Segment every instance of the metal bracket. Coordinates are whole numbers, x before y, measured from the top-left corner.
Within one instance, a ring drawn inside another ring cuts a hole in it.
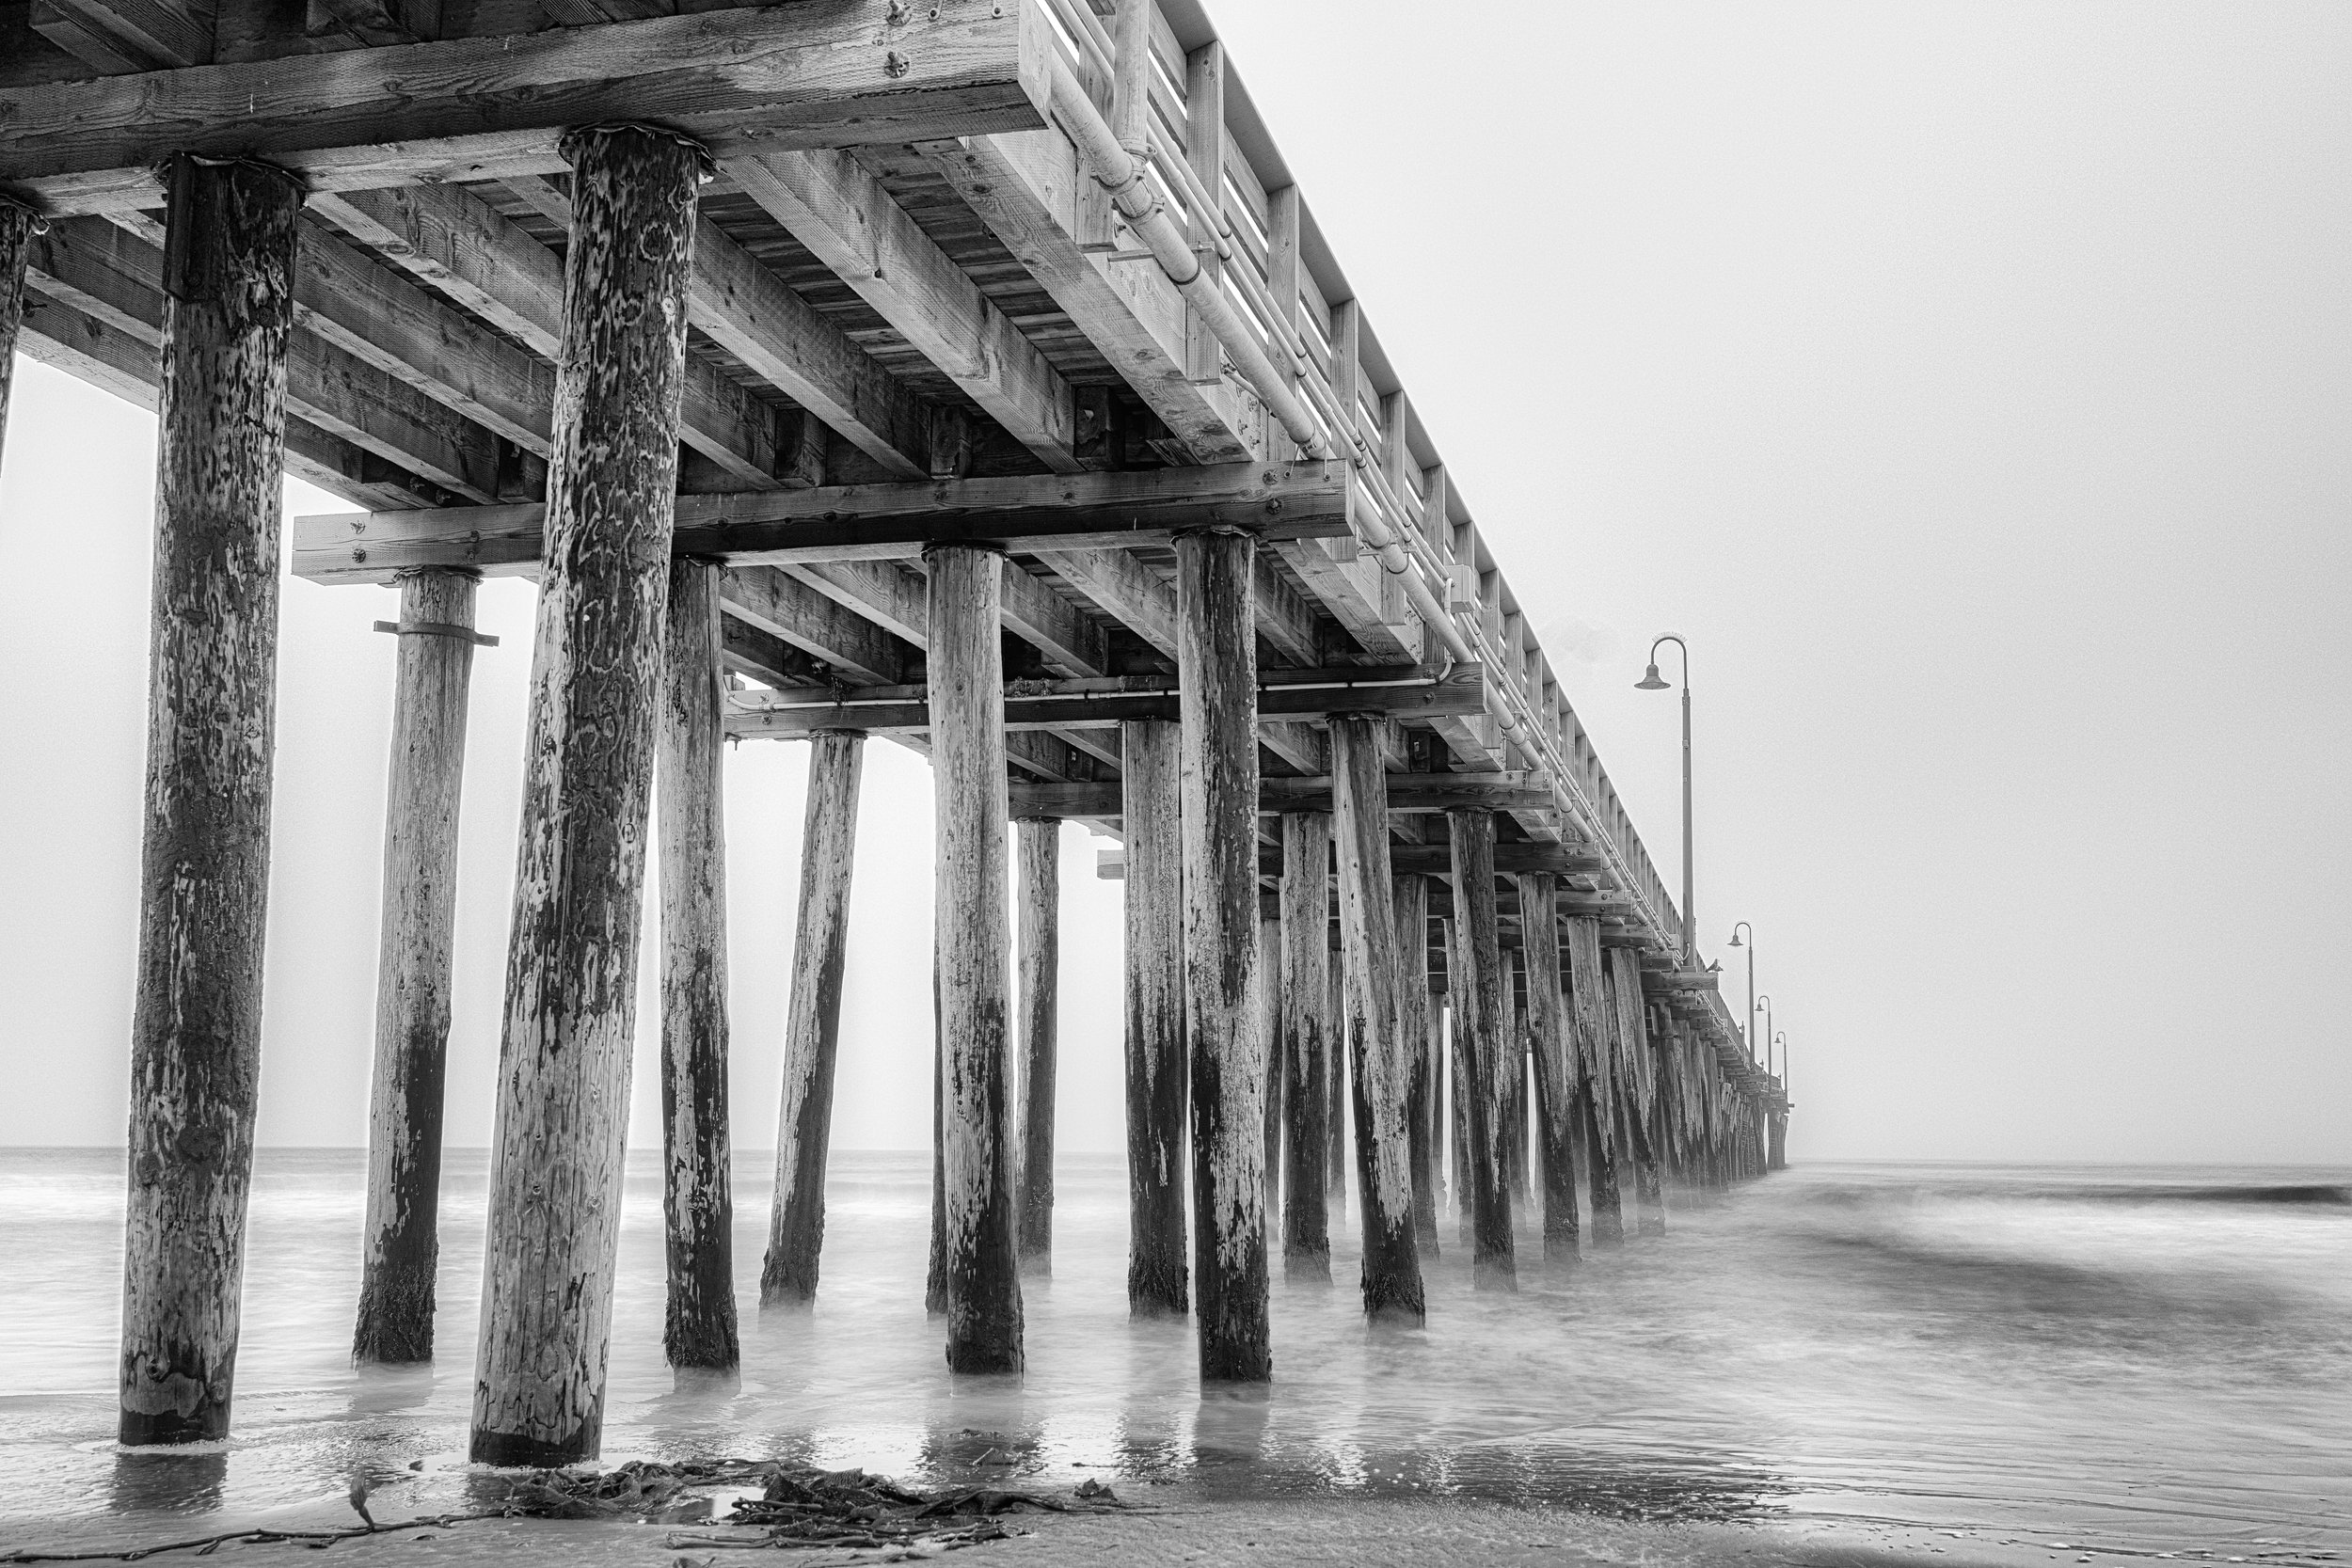
[[[373,624],[373,631],[403,636],[438,636],[485,646],[497,646],[500,641],[497,636],[479,632],[470,627],[450,623],[429,622],[396,622],[377,621]]]

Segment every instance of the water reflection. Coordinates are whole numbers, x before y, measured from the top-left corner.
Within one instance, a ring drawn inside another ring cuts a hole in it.
[[[1062,1486],[1096,1478],[1132,1497],[1450,1497],[1554,1504],[1616,1519],[1725,1521],[1870,1513],[1925,1524],[2090,1533],[2159,1551],[2265,1535],[2342,1548],[2352,1492],[2340,1460],[2352,1437],[2352,1210],[2339,1178],[1885,1168],[1798,1172],[1712,1204],[1678,1206],[1668,1235],[1590,1255],[1573,1271],[1535,1268],[1541,1238],[1521,1230],[1526,1269],[1516,1296],[1474,1293],[1462,1247],[1428,1264],[1425,1330],[1367,1325],[1344,1226],[1335,1227],[1334,1284],[1274,1284],[1275,1383],[1268,1389],[1201,1388],[1190,1320],[1134,1322],[1124,1304],[1125,1192],[1117,1159],[1064,1161],[1052,1280],[1026,1279],[1028,1371],[1024,1378],[952,1378],[922,1303],[929,1160],[848,1154],[832,1185],[823,1292],[812,1312],[745,1314],[740,1380],[679,1382],[660,1356],[664,1282],[657,1161],[645,1161],[628,1190],[606,1416],[608,1459],[768,1457],[955,1485]],[[357,1473],[383,1481],[403,1512],[462,1508],[485,1160],[454,1151],[447,1165],[439,1367],[356,1371],[346,1363],[361,1162],[355,1156],[271,1152],[254,1201],[236,1441],[224,1452],[115,1454],[111,1445],[114,1260],[67,1242],[103,1227],[122,1200],[116,1157],[0,1152],[0,1246],[32,1263],[0,1307],[0,1456],[62,1512],[151,1513],[335,1499]],[[746,1210],[739,1257],[756,1257],[764,1213]],[[764,1191],[768,1171],[745,1161],[737,1190]]]

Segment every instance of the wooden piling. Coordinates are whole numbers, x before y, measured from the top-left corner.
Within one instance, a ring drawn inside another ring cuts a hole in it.
[[[1007,782],[1003,703],[1001,618],[1003,558],[993,550],[954,545],[927,551],[930,583],[928,684],[936,808],[936,922],[943,1063],[948,1366],[958,1372],[1018,1372],[1023,1367],[1022,1313],[1014,1220],[1015,1186],[1007,928]]]
[[[732,1372],[740,1359],[732,1270],[732,1212],[727,1112],[727,970],[723,769],[724,700],[717,564],[679,559],[670,568],[662,702],[657,736],[662,969],[661,1073],[667,1284],[664,1345],[667,1360],[678,1371]]]
[[[777,1159],[769,1239],[761,1273],[760,1306],[764,1309],[806,1307],[817,1296],[825,1219],[825,1184],[837,1054],[839,1020],[865,737],[854,731],[818,733],[811,738],[777,1140]]]
[[[1534,1068],[1536,1120],[1540,1144],[1545,1260],[1551,1264],[1571,1263],[1578,1259],[1580,1226],[1570,1134],[1575,1069],[1570,1026],[1565,1013],[1560,945],[1557,937],[1557,879],[1551,873],[1533,873],[1518,876],[1527,982],[1529,1029]]]
[[[1186,1219],[1184,1195],[1187,1074],[1184,1025],[1183,866],[1179,814],[1180,736],[1175,722],[1145,719],[1121,725],[1121,799],[1124,843],[1125,1084],[1130,1204],[1129,1303],[1135,1317],[1183,1315],[1189,1310]]]
[[[1021,1087],[1021,1148],[1018,1254],[1023,1270],[1050,1275],[1053,1233],[1055,1119],[1058,1002],[1057,991],[1060,821],[1025,817],[1017,823],[1018,871],[1017,885]]]
[[[1419,1325],[1425,1318],[1423,1289],[1413,1234],[1413,1189],[1406,1115],[1409,1053],[1398,994],[1401,966],[1394,920],[1389,819],[1378,722],[1368,717],[1335,718],[1329,725],[1341,927],[1349,980],[1349,1037],[1356,1044],[1353,1104],[1362,1249],[1361,1286],[1367,1317]]]
[[[1282,1209],[1281,1195],[1284,1054],[1280,1047],[1279,998],[1282,958],[1281,927],[1279,917],[1266,916],[1262,899],[1258,934],[1258,961],[1255,974],[1258,991],[1258,1020],[1263,1043],[1264,1079],[1264,1133],[1265,1206],[1270,1225]]]
[[[16,344],[24,312],[24,287],[31,241],[43,226],[43,221],[32,209],[0,195],[0,451],[4,451]]]
[[[1616,1245],[1623,1242],[1622,1215],[1615,1173],[1613,1091],[1615,1016],[1597,917],[1572,914],[1566,922],[1569,994],[1577,1044],[1577,1074],[1573,1093],[1575,1130],[1584,1154],[1592,1222],[1589,1242],[1594,1246]]]
[[[1422,1257],[1438,1258],[1437,1021],[1429,990],[1426,879],[1416,873],[1393,878],[1392,916],[1399,945],[1399,1028],[1406,1056],[1406,1117],[1415,1248]]]
[[[1612,950],[1612,970],[1623,1059],[1628,1067],[1622,1100],[1626,1135],[1624,1146],[1633,1173],[1637,1235],[1663,1235],[1667,1229],[1658,1153],[1652,1139],[1653,1113],[1656,1102],[1656,1054],[1650,1035],[1638,960],[1629,948]]]
[[[1253,569],[1256,541],[1248,534],[1200,530],[1175,538],[1178,597],[1185,1030],[1192,1092],[1195,1287],[1200,1375],[1205,1381],[1266,1381],[1271,1371],[1263,1161],[1261,1039],[1250,1014],[1256,960],[1258,756]]]
[[[362,1280],[354,1338],[355,1362],[399,1364],[432,1360],[437,1264],[437,1203],[454,917],[457,840],[473,640],[475,579],[469,572],[437,568],[403,573],[388,794]]]
[[[1530,1197],[1527,1165],[1529,1132],[1527,1111],[1529,1066],[1521,1009],[1518,1005],[1520,953],[1514,948],[1500,951],[1502,1022],[1498,1034],[1502,1044],[1502,1112],[1503,1176],[1512,1195],[1515,1215]]]
[[[1331,1143],[1328,1091],[1333,1029],[1328,1008],[1330,966],[1327,925],[1330,817],[1322,813],[1289,813],[1280,817],[1284,858],[1279,902],[1282,935],[1279,1044],[1284,1067],[1287,1128],[1283,1220],[1283,1262],[1286,1280],[1328,1280],[1327,1151]]]
[[[119,1433],[123,1444],[172,1444],[223,1438],[230,1425],[260,1045],[273,753],[286,374],[299,189],[285,173],[253,163],[219,164],[181,157],[167,165],[169,242],[161,371],[140,923],[132,1052]]]
[[[1447,1085],[1446,1127],[1457,1243],[1464,1247],[1472,1246],[1475,1228],[1471,1194],[1467,1087],[1468,1021],[1470,1006],[1463,991],[1470,983],[1468,964],[1462,953],[1460,924],[1456,918],[1447,917],[1439,922],[1447,958],[1448,992],[1446,1009],[1448,1047],[1444,1063]]]
[[[1327,1021],[1325,1184],[1327,1206],[1345,1213],[1347,1190],[1347,1086],[1352,1065],[1344,952],[1331,945],[1327,926],[1325,1015]]]
[[[555,1465],[595,1456],[599,1447],[635,1014],[638,937],[677,471],[677,439],[696,198],[705,155],[672,135],[632,126],[602,126],[566,135],[573,198],[530,713],[518,873],[512,924],[470,1458],[487,1464]]]
[[[1501,1141],[1502,1119],[1502,971],[1493,864],[1494,825],[1491,812],[1472,809],[1449,812],[1454,906],[1460,928],[1458,944],[1465,982],[1454,990],[1466,1027],[1457,1048],[1468,1131],[1474,1289],[1516,1290],[1511,1201]]]

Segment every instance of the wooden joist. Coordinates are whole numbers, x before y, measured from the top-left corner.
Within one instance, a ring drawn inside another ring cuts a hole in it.
[[[728,733],[744,737],[791,738],[836,729],[880,734],[920,732],[929,728],[926,688],[904,686],[846,693],[807,689],[738,694]],[[1485,672],[1478,666],[1463,666],[1439,680],[1345,685],[1343,678],[1360,672],[1313,672],[1327,678],[1319,683],[1262,684],[1257,710],[1263,721],[1324,720],[1340,714],[1382,715],[1409,719],[1484,703]],[[1009,682],[1005,702],[1006,724],[1013,730],[1112,728],[1130,720],[1176,720],[1178,692],[1166,679],[1109,678]]]
[[[1541,810],[1549,798],[1545,786],[1526,773],[1464,774],[1390,774],[1389,806],[1391,813],[1441,812],[1464,805],[1498,810]],[[1014,815],[1089,818],[1117,818],[1121,812],[1116,784],[1069,784],[1045,786],[1016,785],[1012,807]],[[1332,791],[1327,775],[1283,778],[1261,777],[1260,813],[1276,814],[1286,811],[1325,812],[1332,810]]]
[[[928,544],[980,542],[1021,552],[1165,543],[1173,530],[1215,524],[1248,528],[1270,537],[1311,536],[1345,528],[1346,477],[1342,464],[1305,462],[1048,476],[1020,476],[681,497],[677,508],[676,551],[740,564],[916,558]],[[541,549],[542,504],[302,517],[294,522],[296,575],[322,581],[387,581],[404,566],[465,565],[496,576],[533,571]]]
[[[52,42],[103,72],[144,71],[210,62],[215,53],[215,8],[210,0],[42,0],[31,16],[31,26]]]
[[[563,170],[556,141],[566,127],[586,122],[650,120],[701,138],[717,153],[870,141],[904,142],[1035,127],[1042,121],[1044,24],[1033,0],[946,0],[914,8],[890,0],[839,0],[824,6],[760,7],[173,70],[87,82],[0,87],[0,187],[55,215],[161,205],[154,166],[172,152],[256,157],[300,172],[315,190],[357,189]]]

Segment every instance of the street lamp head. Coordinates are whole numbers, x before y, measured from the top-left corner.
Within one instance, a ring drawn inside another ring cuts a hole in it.
[[[1736,927],[1728,943],[1729,947],[1738,948],[1744,945],[1740,935],[1740,927]]]
[[[1653,661],[1648,664],[1645,677],[1636,683],[1636,689],[1650,690],[1669,689],[1669,685],[1661,678],[1657,664]]]

